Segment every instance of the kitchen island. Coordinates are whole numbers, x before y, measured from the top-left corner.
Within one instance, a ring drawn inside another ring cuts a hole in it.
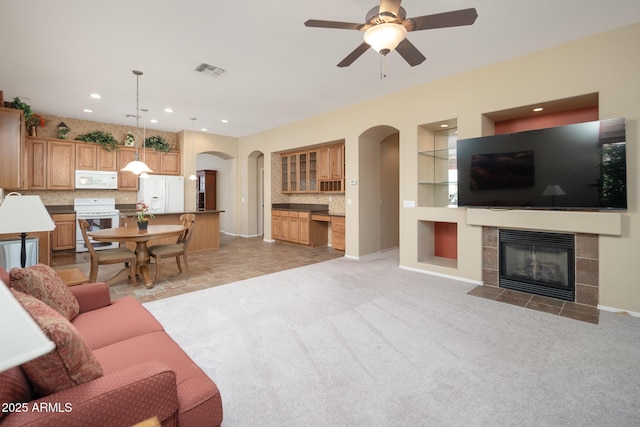
[[[196,219],[194,225],[195,229],[190,242],[188,252],[217,249],[220,247],[220,213],[225,212],[222,210],[208,210],[204,211],[190,211],[170,213],[156,213],[150,220],[150,224],[157,225],[170,225],[181,224],[179,217],[183,214],[196,214]],[[120,227],[137,227],[136,213],[135,209],[127,209],[120,208]],[[149,247],[156,244],[175,243],[175,237],[173,238],[162,238],[149,241]],[[135,249],[135,244],[128,243],[127,246],[131,245],[130,249]]]

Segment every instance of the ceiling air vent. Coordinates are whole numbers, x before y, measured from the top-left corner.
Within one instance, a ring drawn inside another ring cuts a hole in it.
[[[219,67],[218,67],[204,63],[201,63],[200,65],[196,67],[194,71],[198,72],[215,77],[219,76],[225,72],[225,70]]]

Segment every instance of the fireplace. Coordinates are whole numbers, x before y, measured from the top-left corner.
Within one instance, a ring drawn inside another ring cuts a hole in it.
[[[499,229],[499,287],[570,301],[575,301],[575,236],[571,234]]]

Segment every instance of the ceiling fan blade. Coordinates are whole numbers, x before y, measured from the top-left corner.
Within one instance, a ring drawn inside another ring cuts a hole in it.
[[[411,18],[408,19],[412,25],[409,26],[408,30],[413,31],[460,26],[470,25],[474,23],[478,15],[475,8],[469,8],[460,10]]]
[[[364,53],[368,50],[370,46],[365,42],[360,45],[346,57],[336,66],[341,67],[346,67],[350,65]]]
[[[318,20],[310,19],[303,24],[308,27],[330,28],[335,29],[344,29],[359,30],[362,24],[344,22],[332,21]]]
[[[415,66],[420,64],[426,60],[424,56],[410,41],[405,38],[396,48],[397,52],[412,66]]]
[[[400,9],[401,5],[401,0],[381,0],[379,8],[379,14],[383,16],[390,16],[396,18]]]

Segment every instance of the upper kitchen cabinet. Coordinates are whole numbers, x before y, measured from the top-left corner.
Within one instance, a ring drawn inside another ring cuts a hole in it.
[[[0,108],[0,147],[2,154],[0,157],[0,188],[15,189],[19,189],[26,188],[26,179],[25,128],[22,110],[15,109]]]
[[[26,184],[29,189],[40,190],[74,190],[75,143],[58,140],[49,140],[28,138],[26,144],[27,169],[26,176]]]
[[[307,193],[330,192],[344,192],[344,143],[313,148],[306,151],[287,152],[280,155],[282,180],[280,189],[284,193]]]
[[[180,154],[176,151],[162,152],[147,148],[140,150],[140,160],[144,161],[152,171],[151,174],[176,175],[180,175]]]
[[[161,173],[167,175],[180,175],[180,156],[179,152],[175,151],[168,152],[161,152]]]
[[[344,143],[319,148],[318,151],[318,170],[319,186],[320,192],[344,192],[344,170],[345,166],[344,155]]]
[[[135,159],[136,155],[136,150],[133,148],[120,148],[117,153],[118,187],[119,190],[138,190],[138,175],[136,175],[131,172],[121,171],[122,168]]]
[[[76,144],[76,149],[75,170],[116,171],[117,171],[117,151],[108,151],[93,143],[80,142]]]
[[[75,175],[74,171],[76,152],[76,144],[73,142],[67,142],[60,140],[49,140],[47,150],[48,165],[47,180],[47,186],[49,190],[73,190],[75,187]]]

